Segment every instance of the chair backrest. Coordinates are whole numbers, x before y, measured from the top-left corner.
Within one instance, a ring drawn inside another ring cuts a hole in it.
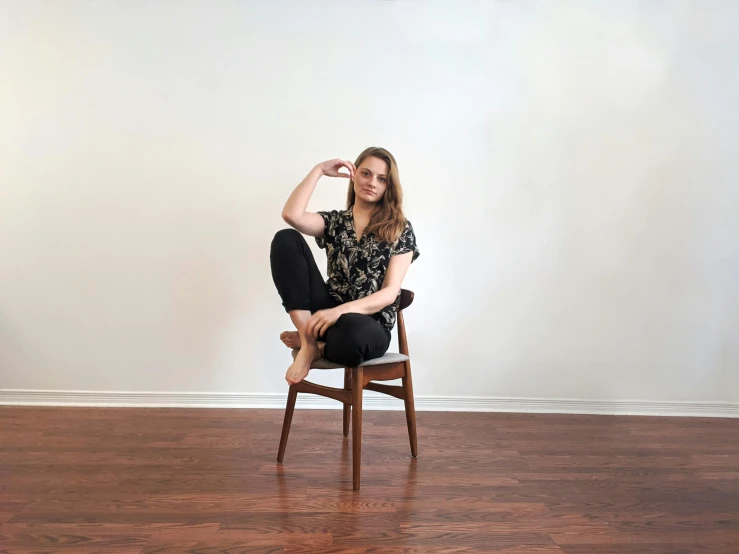
[[[408,349],[407,338],[404,323],[403,309],[404,310],[413,302],[414,294],[411,290],[401,289],[401,294],[398,314],[397,327],[399,350],[401,354],[408,356],[409,354]]]
[[[407,308],[412,303],[414,298],[414,294],[412,291],[405,289],[401,289],[401,295],[400,299],[399,308],[401,311]]]

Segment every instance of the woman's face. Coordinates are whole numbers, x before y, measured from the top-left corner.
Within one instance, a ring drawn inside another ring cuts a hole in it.
[[[357,197],[368,203],[377,203],[382,199],[387,188],[389,168],[387,162],[372,156],[368,156],[357,168],[354,177],[354,190]]]

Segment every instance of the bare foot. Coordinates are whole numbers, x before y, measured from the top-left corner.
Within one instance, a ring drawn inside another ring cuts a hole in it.
[[[299,334],[297,331],[285,331],[280,334],[280,339],[288,348],[295,349],[300,349],[301,345],[301,342]]]
[[[297,384],[307,376],[310,370],[310,366],[312,362],[322,357],[322,345],[314,344],[308,344],[302,347],[296,356],[294,361],[288,369],[285,377],[287,382],[291,385]]]

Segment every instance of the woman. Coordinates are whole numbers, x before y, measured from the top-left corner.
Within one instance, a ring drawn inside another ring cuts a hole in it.
[[[382,356],[388,349],[396,319],[402,282],[410,265],[419,255],[412,226],[402,213],[402,191],[395,159],[386,149],[373,147],[363,151],[354,163],[337,159],[324,162],[316,166],[294,190],[284,206],[282,217],[293,228],[279,231],[272,242],[270,259],[273,279],[283,304],[297,330],[283,332],[280,338],[287,347],[300,350],[285,376],[289,384],[296,384],[306,377],[314,360],[323,357],[347,367],[356,367],[366,360]],[[319,179],[324,176],[349,178],[347,210],[305,212]],[[318,246],[327,250],[329,282],[324,283],[308,245],[301,233],[315,237]]]

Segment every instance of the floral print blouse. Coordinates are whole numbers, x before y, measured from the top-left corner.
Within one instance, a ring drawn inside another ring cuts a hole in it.
[[[319,211],[325,222],[324,235],[315,239],[318,246],[326,249],[328,261],[328,278],[327,285],[331,296],[340,304],[362,298],[379,290],[382,286],[387,268],[391,257],[413,251],[412,261],[416,260],[420,254],[416,244],[416,238],[409,220],[404,230],[396,243],[392,245],[380,240],[373,234],[364,234],[361,239],[357,240],[352,207],[347,210]],[[392,330],[396,322],[400,298],[400,294],[392,304],[372,315],[388,332]]]

